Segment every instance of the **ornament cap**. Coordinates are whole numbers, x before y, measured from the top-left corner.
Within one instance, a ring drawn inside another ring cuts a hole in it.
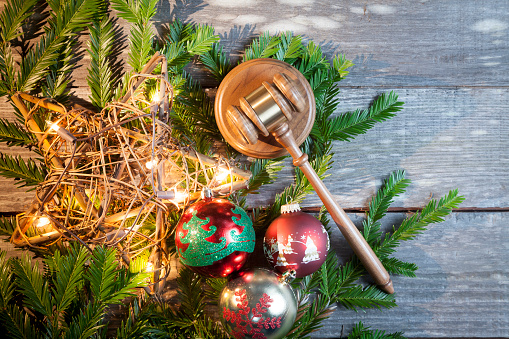
[[[290,269],[282,274],[278,279],[281,284],[286,285],[292,282],[296,277],[296,270],[292,269]]]
[[[202,190],[201,195],[202,199],[209,199],[213,198],[213,192],[210,188],[206,187]]]
[[[301,210],[299,203],[290,203],[281,206],[281,214],[296,212]]]

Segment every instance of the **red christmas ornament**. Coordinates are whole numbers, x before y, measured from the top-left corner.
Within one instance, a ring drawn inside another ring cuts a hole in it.
[[[283,273],[291,269],[296,270],[296,277],[304,277],[318,270],[326,259],[327,253],[329,249],[329,239],[328,234],[323,226],[316,218],[301,211],[298,204],[288,204],[281,207],[281,215],[272,222],[266,232],[264,240],[264,253],[269,263],[278,271]]]
[[[194,271],[205,276],[214,277],[225,277],[241,268],[247,260],[249,254],[254,251],[255,241],[255,235],[251,220],[242,208],[225,199],[206,197],[188,208],[181,217],[176,229],[176,237],[175,241],[178,254],[182,263]]]

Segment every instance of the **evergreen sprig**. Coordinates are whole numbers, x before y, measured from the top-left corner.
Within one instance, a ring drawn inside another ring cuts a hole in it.
[[[17,80],[17,90],[24,92],[28,92],[34,89],[39,81],[45,77],[50,71],[51,67],[60,56],[62,51],[66,51],[69,45],[74,43],[73,36],[78,32],[86,28],[104,9],[104,5],[102,1],[98,0],[70,0],[53,10],[48,21],[50,29],[30,51],[20,64],[20,70]],[[56,72],[69,71],[69,58],[64,58],[68,61]]]
[[[350,334],[347,338],[350,339],[405,339],[402,332],[398,332],[386,334],[386,331],[378,330],[373,330],[368,327],[364,326],[362,322],[356,323]]]
[[[7,259],[4,252],[0,252],[0,306],[4,311],[0,313],[0,328],[11,337],[30,338],[36,333],[51,337],[78,338],[87,338],[103,332],[105,312],[110,305],[118,303],[127,296],[133,295],[134,288],[145,285],[147,273],[130,274],[126,268],[122,268],[112,260],[117,255],[116,250],[98,246],[90,253],[85,247],[75,244],[70,247],[65,255],[58,251],[44,259],[45,271],[41,270],[26,253],[21,259]],[[21,299],[22,307],[17,306],[12,300]],[[108,274],[101,274],[107,270]]]
[[[0,235],[10,237],[14,232],[16,228],[16,218],[12,216],[0,216]]]
[[[30,147],[35,146],[36,142],[33,134],[28,132],[24,129],[18,124],[14,122],[9,121],[5,119],[0,119],[0,142],[4,142],[9,146],[21,146]]]
[[[318,142],[322,142],[325,137],[333,140],[341,140],[348,141],[359,135],[364,133],[375,125],[376,122],[381,122],[389,119],[395,116],[395,113],[401,110],[403,103],[398,101],[398,97],[393,91],[388,94],[382,94],[376,99],[369,109],[362,110],[358,110],[351,112],[344,113],[337,117],[327,120],[322,120],[322,126],[313,126],[312,135]]]
[[[45,167],[37,165],[37,163],[31,159],[24,160],[21,156],[11,156],[7,154],[0,154],[0,174],[5,177],[9,178],[13,178],[17,181],[15,182],[19,187],[34,186],[44,181],[47,172]]]
[[[87,82],[90,88],[91,92],[90,98],[92,103],[99,109],[104,108],[108,102],[112,99],[115,82],[113,78],[113,73],[110,56],[112,55],[115,32],[110,18],[106,16],[99,22],[95,22],[90,28],[90,39],[88,43],[88,50],[91,60],[88,72]]]
[[[210,50],[202,54],[199,59],[206,69],[211,73],[214,78],[220,82],[229,72],[233,68],[228,57],[224,51],[223,46],[216,42],[212,44]]]
[[[128,21],[131,25],[129,37],[129,45],[128,64],[138,73],[150,58],[153,53],[153,39],[154,33],[151,20],[156,13],[156,7],[158,0],[134,0],[130,1],[118,0],[111,0],[111,4],[112,8],[118,11],[118,16]]]
[[[451,191],[446,195],[438,200],[432,199],[424,208],[420,213],[417,213],[405,219],[402,223],[399,228],[393,228],[393,233],[384,239],[379,246],[374,246],[374,251],[379,257],[384,258],[395,252],[401,241],[405,241],[413,239],[424,231],[429,224],[443,222],[445,217],[451,213],[452,209],[457,208],[464,200],[464,196],[458,196],[458,190],[456,189]]]

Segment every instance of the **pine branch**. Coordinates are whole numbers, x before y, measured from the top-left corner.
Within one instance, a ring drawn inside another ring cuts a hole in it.
[[[11,43],[7,42],[0,45],[0,77],[2,81],[0,81],[0,96],[5,96],[14,91],[16,87],[16,65],[12,52],[12,48]]]
[[[37,338],[37,328],[34,328],[34,325],[31,321],[30,316],[26,313],[22,313],[18,307],[13,304],[8,304],[0,313],[0,318],[2,321],[2,326],[5,331],[3,334],[8,336],[8,338],[24,339],[31,338]]]
[[[51,282],[53,286],[52,291],[54,298],[53,304],[57,313],[65,312],[72,302],[79,298],[79,290],[83,284],[83,275],[85,262],[88,258],[86,247],[71,246],[66,256],[61,256],[59,251],[56,251],[53,258],[46,259],[46,263],[51,262],[52,273],[54,277]]]
[[[388,94],[382,94],[376,99],[369,109],[346,113],[326,121],[319,132],[314,125],[311,134],[315,139],[320,141],[324,139],[350,141],[356,136],[365,133],[377,123],[387,120],[395,116],[395,113],[401,110],[404,103],[397,101],[398,97],[393,91]]]
[[[204,309],[204,298],[201,287],[202,281],[201,277],[187,268],[184,268],[179,271],[179,277],[177,278],[178,290],[178,294],[181,304],[178,312],[177,313],[180,317],[189,321],[188,326],[192,326],[192,322],[196,320],[203,315]]]
[[[340,78],[338,81],[342,79],[348,75],[349,71],[346,70],[354,65],[353,62],[349,60],[343,55],[338,55],[333,58],[333,68],[337,74]]]
[[[458,190],[452,190],[446,196],[442,197],[439,201],[432,199],[419,214],[417,213],[404,220],[398,229],[394,229],[394,233],[385,239],[383,241],[380,246],[374,248],[375,253],[381,258],[385,258],[392,254],[399,245],[401,241],[405,241],[413,239],[424,231],[429,224],[442,222],[445,216],[450,215],[452,208],[457,208],[460,203],[464,201],[464,196],[458,196]]]
[[[199,60],[212,75],[215,79],[221,82],[223,79],[229,72],[233,68],[228,57],[224,52],[222,47],[219,43],[215,43],[211,45],[210,50],[200,56]]]
[[[298,319],[290,332],[289,338],[301,338],[322,327],[321,322],[328,317],[336,307],[333,298],[337,293],[336,286],[338,282],[338,277],[336,273],[338,266],[338,262],[334,252],[329,252],[325,262],[319,270],[311,275],[297,280],[293,283],[294,287],[299,291],[300,298],[298,303],[299,307],[298,314]],[[309,297],[313,290],[318,290],[316,298],[309,304]]]
[[[69,100],[70,91],[69,84],[71,81],[70,77],[72,70],[75,65],[72,63],[73,55],[73,47],[76,43],[76,40],[71,39],[64,43],[58,52],[58,59],[53,64],[49,66],[49,72],[46,76],[46,81],[41,84],[42,96],[55,99],[58,103],[67,104]]]
[[[394,274],[398,274],[403,275],[409,277],[416,277],[415,273],[418,268],[416,264],[402,261],[398,259],[394,258],[386,258],[381,260],[383,265],[389,273]]]
[[[314,74],[322,72],[327,72],[330,66],[320,47],[311,40],[304,48],[301,59],[297,62],[295,66],[308,80],[313,78]]]
[[[219,36],[214,34],[214,28],[210,26],[206,25],[198,25],[194,27],[194,32],[192,32],[186,42],[186,48],[188,53],[193,56],[203,54],[209,52],[211,49],[213,44],[219,40]]]
[[[94,249],[92,256],[92,264],[85,274],[85,277],[90,284],[90,288],[92,293],[98,302],[106,302],[111,296],[114,290],[116,274],[117,264],[115,261],[115,251],[99,246]]]
[[[366,327],[360,322],[354,326],[351,333],[348,337],[348,339],[401,339],[405,339],[402,332],[397,332],[389,334],[386,334],[385,331],[377,330],[371,330],[370,327]]]
[[[32,133],[28,132],[17,123],[11,122],[5,119],[0,119],[0,142],[3,142],[7,144],[7,146],[19,146],[30,147],[35,145],[36,141]]]
[[[85,275],[86,280],[89,281],[92,294],[97,302],[107,304],[116,303],[128,296],[133,295],[133,289],[139,286],[146,278],[148,274],[138,273],[130,273],[126,270],[119,267],[115,260],[117,252],[113,249],[108,249],[101,246],[97,246],[92,253],[92,263]]]
[[[280,42],[277,46],[277,51],[273,57],[279,60],[292,64],[302,55],[303,49],[302,38],[299,36],[295,36],[290,32],[285,32],[279,35]]]
[[[405,170],[399,170],[390,174],[389,178],[385,179],[382,187],[373,198],[369,204],[368,216],[375,222],[379,220],[385,216],[389,207],[392,203],[394,198],[399,195],[404,193],[406,188],[412,182],[408,179],[405,179]]]
[[[282,170],[283,166],[283,161],[276,159],[257,159],[252,162],[250,167],[251,177],[248,183],[248,188],[245,189],[239,192],[241,195],[254,194],[259,194],[258,190],[264,185],[273,184],[277,178],[278,172]]]
[[[51,13],[51,16],[48,22],[51,28],[41,39],[35,48],[31,49],[20,65],[20,69],[17,80],[17,90],[24,92],[28,92],[34,89],[40,80],[44,78],[49,72],[49,69],[59,57],[61,50],[69,41],[73,35],[87,27],[104,9],[103,1],[98,0],[71,0],[65,2],[64,6],[60,7],[60,11]]]
[[[12,0],[7,2],[6,2],[0,15],[0,38],[3,43],[6,43],[11,41],[22,35],[21,28],[24,23],[32,14],[32,9],[39,0]]]
[[[192,80],[188,75],[184,73],[185,81],[181,87],[176,89],[179,95],[175,99],[172,113],[171,114],[174,130],[178,132],[180,136],[176,135],[179,139],[186,138],[197,146],[201,143],[203,147],[197,147],[198,152],[199,151],[205,154],[210,145],[210,140],[222,140],[222,136],[215,121],[213,103],[197,82]]]
[[[106,15],[102,21],[94,23],[90,30],[90,40],[88,43],[88,52],[91,58],[91,62],[88,70],[89,74],[87,78],[87,82],[91,90],[91,101],[98,109],[102,109],[112,99],[114,82],[112,77],[113,73],[110,61],[113,48],[115,32],[111,21]]]
[[[6,216],[0,216],[0,235],[11,237],[14,232],[17,226],[16,222],[16,218],[13,216],[8,217]]]
[[[322,321],[328,318],[332,313],[336,307],[330,305],[330,299],[322,295],[317,295],[315,299],[310,302],[306,299],[304,303],[301,304],[298,310],[297,321],[295,322],[293,327],[287,335],[286,338],[293,339],[310,338],[308,335],[315,331],[319,330],[323,326]]]
[[[7,178],[14,178],[17,182],[18,187],[33,186],[37,185],[41,182],[43,182],[46,175],[46,170],[44,166],[39,167],[33,160],[29,159],[25,161],[21,156],[14,157],[7,154],[0,154],[0,175],[1,175]]]
[[[31,49],[20,65],[20,71],[17,78],[17,86],[16,90],[24,92],[28,92],[34,89],[37,85],[48,73],[50,67],[58,57],[60,48],[62,47],[65,41],[65,37],[60,35],[53,31],[49,31],[44,35],[34,48]]]
[[[7,2],[4,6],[0,15],[0,77],[2,81],[0,83],[0,96],[6,95],[15,91],[16,85],[16,64],[13,57],[11,44],[10,42],[22,35],[21,27],[32,14],[32,11],[38,0],[13,0]]]
[[[218,304],[217,303],[221,296],[221,292],[226,285],[228,281],[226,278],[209,278],[207,279],[206,280],[206,285],[211,288],[205,290],[205,295],[207,299],[212,300],[212,303]]]
[[[8,260],[6,257],[6,251],[0,251],[0,309],[6,308],[9,304],[14,295],[15,291],[15,287],[13,283],[12,284],[13,278],[13,274]]]
[[[151,20],[156,12],[156,7],[158,0],[134,0],[130,1],[118,0],[112,0],[111,3],[112,8],[118,11],[118,16],[126,20],[132,24],[129,37],[129,45],[128,64],[138,73],[150,58],[153,53],[152,49],[154,32],[152,26]]]
[[[404,193],[406,188],[411,182],[410,180],[404,178],[405,172],[403,170],[392,172],[388,179],[384,180],[383,186],[378,191],[369,204],[369,210],[366,214],[366,218],[363,222],[363,236],[372,247],[376,246],[379,243],[381,235],[380,231],[381,225],[379,220],[385,216],[390,205],[395,197]]]
[[[102,322],[104,316],[105,308],[104,304],[92,301],[82,308],[80,313],[70,321],[68,329],[63,337],[67,339],[84,339],[93,337],[100,333],[100,330],[106,326],[106,324]]]
[[[183,69],[191,60],[194,55],[201,55],[200,58],[209,66],[213,68],[216,61],[226,63],[227,61],[225,56],[221,56],[222,48],[219,48],[216,43],[219,39],[218,35],[214,34],[214,29],[206,25],[199,25],[183,24],[180,20],[176,20],[168,27],[168,31],[165,37],[165,44],[163,52],[168,61],[169,71],[176,75],[182,73]],[[216,48],[215,52],[211,49]]]
[[[261,36],[253,41],[249,47],[245,50],[243,58],[243,62],[254,59],[259,58],[268,58],[274,56],[278,51],[278,45],[281,41],[278,36],[271,36],[268,32],[264,32]]]
[[[396,306],[394,295],[387,294],[379,289],[378,287],[372,285],[365,288],[359,285],[347,289],[343,289],[335,296],[334,300],[349,309],[355,310],[358,308],[376,308],[381,309],[382,307],[387,308],[391,308]]]
[[[123,320],[121,324],[117,329],[115,338],[120,339],[138,338],[142,338],[153,330],[150,326],[148,317],[144,317],[142,309],[143,305],[141,299],[135,298],[130,304],[127,319]]]
[[[24,254],[20,260],[13,260],[13,271],[16,276],[16,284],[19,288],[19,292],[24,295],[24,305],[38,312],[48,318],[48,322],[51,322],[52,311],[52,307],[50,291],[48,284],[39,270],[37,266],[32,264],[32,261],[28,254]]]

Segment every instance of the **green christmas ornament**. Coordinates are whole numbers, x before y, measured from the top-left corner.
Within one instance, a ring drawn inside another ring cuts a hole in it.
[[[241,268],[247,260],[249,254],[253,252],[255,244],[255,233],[250,218],[242,208],[224,199],[207,197],[188,208],[182,216],[177,226],[175,242],[178,254],[182,263],[199,274],[212,277],[225,277]]]

